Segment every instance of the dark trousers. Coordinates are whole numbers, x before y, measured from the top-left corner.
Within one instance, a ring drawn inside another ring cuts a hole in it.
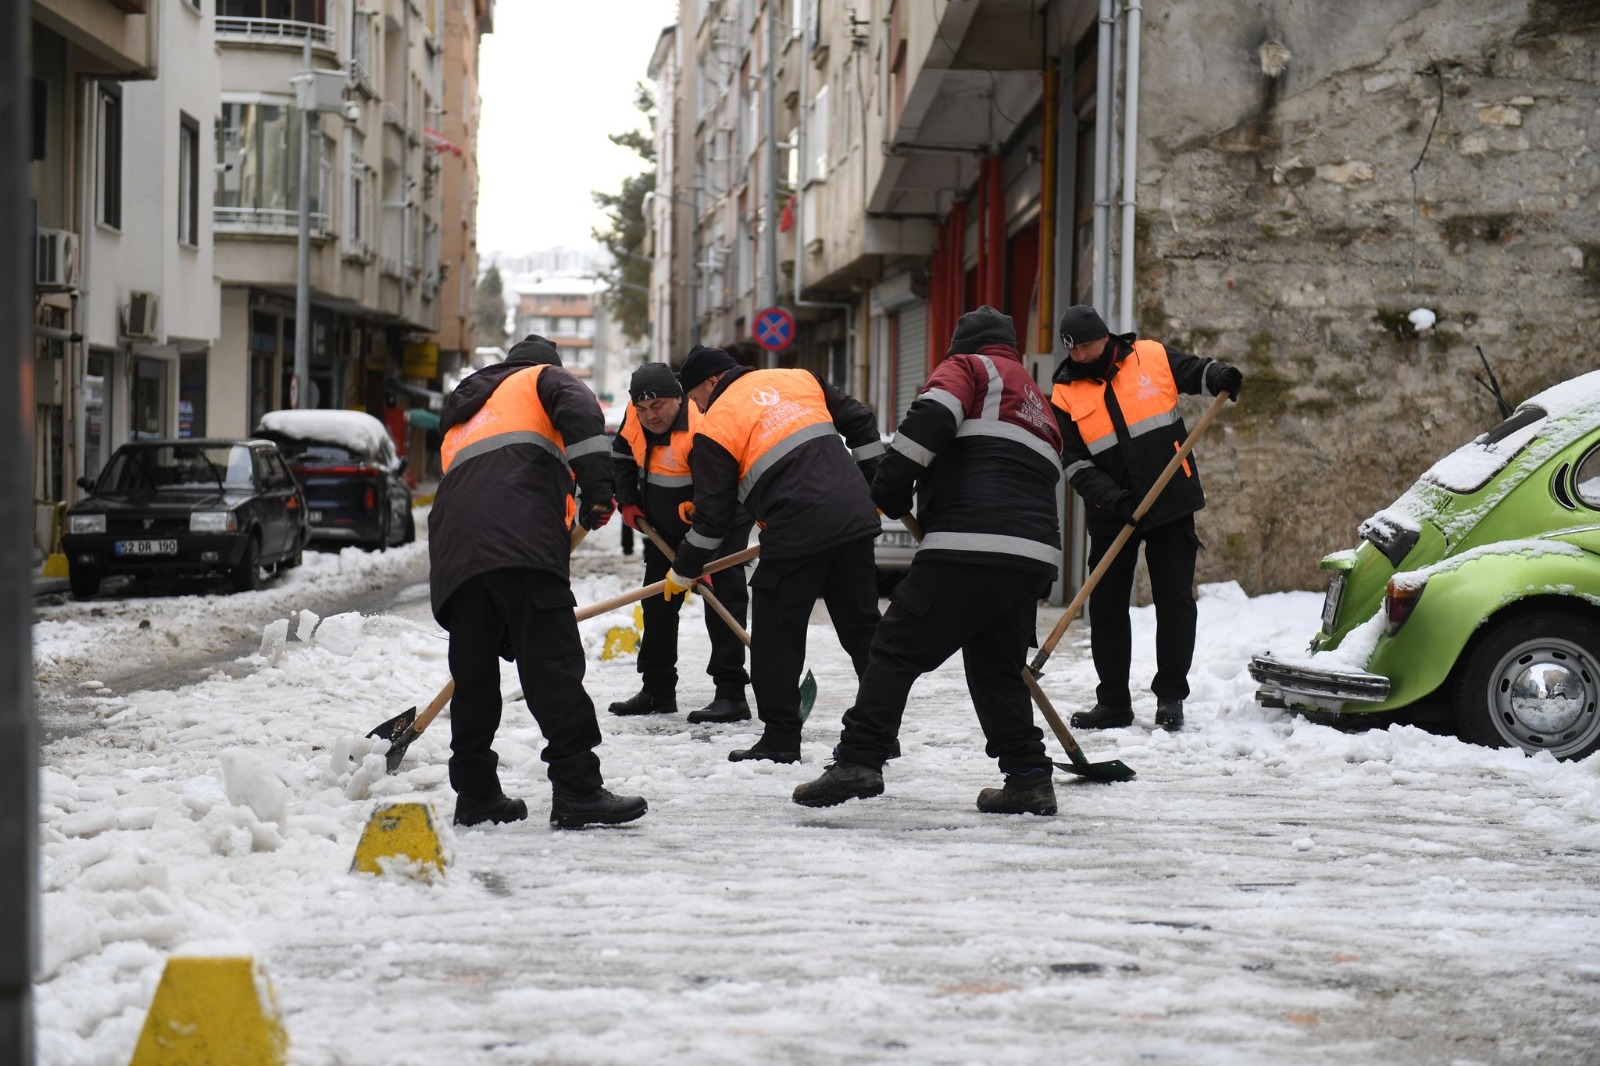
[[[686,597],[665,598],[658,595],[643,600],[643,631],[637,663],[646,690],[664,695],[676,692],[680,609]],[[705,607],[705,622],[712,649],[706,672],[713,678],[717,696],[741,699],[749,679],[745,671],[745,646],[709,604]],[[712,593],[743,626],[746,619],[749,595],[744,567],[733,567],[712,575]],[[644,585],[663,579],[671,566],[666,556],[647,540],[643,549],[645,565]],[[746,522],[728,534],[717,554],[719,558],[745,549],[752,526]]]
[[[844,715],[842,736],[835,754],[839,760],[881,769],[897,737],[910,691],[915,681],[960,650],[974,708],[986,738],[986,751],[1007,775],[1043,769],[1047,779],[1051,768],[1022,675],[1028,648],[1034,644],[1037,600],[1049,587],[1045,577],[1025,570],[917,559],[895,590],[890,606],[876,630],[854,705]]]
[[[822,598],[841,645],[851,658],[858,678],[865,669],[874,632],[879,621],[872,534],[815,554],[793,559],[762,560],[750,580],[752,609],[752,685],[767,746],[787,750],[798,749],[801,733],[799,685],[803,671],[809,618],[817,600]]]
[[[586,793],[604,785],[594,749],[602,742],[592,701],[583,686],[586,662],[574,613],[574,599],[568,581],[547,571],[503,569],[474,577],[461,586],[447,601],[443,614],[450,635],[448,659],[455,690],[450,709],[452,735],[448,777],[457,794],[489,800],[502,794],[492,742],[501,720],[499,652],[504,645],[515,658],[526,702],[547,742],[542,754],[555,790]]]
[[[1098,677],[1097,699],[1100,704],[1120,708],[1132,706],[1129,685],[1132,646],[1129,608],[1139,548],[1142,542],[1155,605],[1157,671],[1150,687],[1159,700],[1184,700],[1189,694],[1187,675],[1192,662],[1196,631],[1197,610],[1192,593],[1199,543],[1192,514],[1150,530],[1135,530],[1088,599],[1092,654]],[[1116,535],[1091,536],[1088,564],[1091,570],[1100,562]]]

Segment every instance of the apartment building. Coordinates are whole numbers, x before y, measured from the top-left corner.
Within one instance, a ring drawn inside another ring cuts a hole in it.
[[[604,282],[593,275],[553,275],[555,276],[513,279],[512,290],[515,294],[513,341],[535,333],[557,343],[565,368],[587,383],[597,396],[608,401],[626,395],[627,377],[636,358],[644,353],[626,350],[621,330],[603,305]]]
[[[438,405],[440,371],[465,362],[474,347],[467,315],[476,268],[477,42],[493,27],[490,0],[38,0],[32,4],[33,186],[36,223],[36,542],[49,551],[52,519],[122,441],[144,437],[248,434],[268,410],[294,405],[364,409],[384,417],[402,450],[423,448],[425,418],[407,412]],[[295,375],[303,142],[308,231],[305,381]]]

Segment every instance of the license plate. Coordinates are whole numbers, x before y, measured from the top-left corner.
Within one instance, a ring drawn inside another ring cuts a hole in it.
[[[320,524],[323,520],[323,513],[318,510],[308,510],[308,521],[312,524]]]
[[[142,540],[116,541],[114,551],[118,556],[175,555],[179,551],[176,539],[157,539],[155,540]]]
[[[1332,631],[1346,582],[1346,574],[1338,571],[1331,580],[1325,598],[1322,614],[1322,623],[1324,631],[1328,632]]]
[[[913,536],[908,532],[885,532],[881,538],[881,545],[888,547],[912,547],[916,544]]]

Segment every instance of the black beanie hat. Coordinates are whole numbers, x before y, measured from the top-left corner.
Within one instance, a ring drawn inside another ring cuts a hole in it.
[[[977,353],[989,345],[1005,345],[1015,348],[1017,342],[1012,318],[987,305],[982,305],[977,309],[964,314],[959,318],[946,355]]]
[[[650,362],[642,365],[633,372],[629,386],[629,396],[636,403],[662,398],[682,397],[683,391],[677,377],[665,362]]]
[[[1068,308],[1062,315],[1059,322],[1059,333],[1063,346],[1070,348],[1076,345],[1092,342],[1108,335],[1109,331],[1103,319],[1090,305],[1075,305]]]
[[[681,387],[687,393],[708,379],[738,367],[736,360],[723,349],[696,345],[688,354],[678,375]]]
[[[506,361],[522,361],[552,365],[558,367],[562,366],[562,360],[556,345],[540,335],[531,334],[515,344],[508,353]]]

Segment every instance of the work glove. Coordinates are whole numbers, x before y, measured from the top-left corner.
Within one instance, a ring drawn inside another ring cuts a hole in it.
[[[1230,394],[1230,402],[1237,402],[1242,384],[1242,372],[1235,367],[1220,363],[1214,363],[1211,384],[1213,393],[1219,395],[1224,392]]]
[[[679,574],[674,570],[670,570],[665,578],[665,587],[663,593],[663,599],[669,600],[686,592],[696,583],[697,579],[685,577]]]
[[[1123,525],[1131,525],[1137,527],[1139,523],[1135,518],[1135,514],[1139,500],[1132,491],[1124,491],[1111,506],[1111,511]]]
[[[590,504],[584,504],[579,507],[577,518],[580,525],[587,530],[593,531],[603,527],[609,522],[615,510],[614,503],[610,498]]]
[[[638,521],[644,517],[642,510],[637,504],[622,504],[619,510],[624,524],[633,529],[638,529]]]
[[[881,489],[873,493],[873,500],[880,514],[893,519],[900,519],[912,510],[913,502],[913,493],[885,491]]]

